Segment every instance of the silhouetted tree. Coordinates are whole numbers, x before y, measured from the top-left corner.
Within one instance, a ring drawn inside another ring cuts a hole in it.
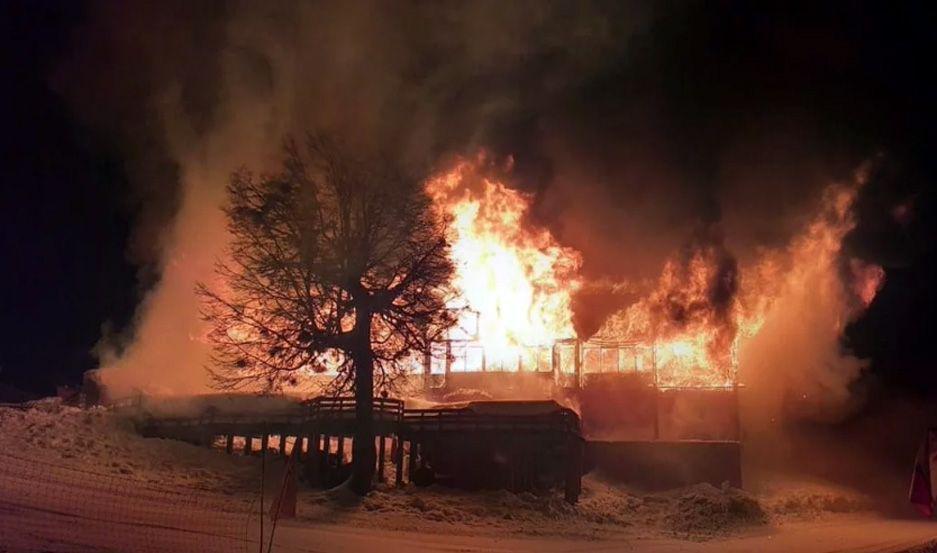
[[[225,210],[232,239],[228,259],[217,264],[218,286],[199,284],[198,291],[204,301],[203,317],[212,325],[209,336],[214,351],[211,372],[218,387],[230,389],[257,386],[277,391],[311,373],[336,372],[327,391],[338,394],[354,390],[357,423],[353,449],[352,489],[363,494],[370,489],[375,463],[372,399],[376,390],[392,389],[395,377],[406,371],[413,358],[454,323],[454,314],[445,307],[452,268],[443,218],[432,207],[419,179],[385,158],[355,155],[333,137],[310,133],[303,147],[287,140],[282,173],[257,177],[245,169],[233,175],[228,186],[228,203]]]

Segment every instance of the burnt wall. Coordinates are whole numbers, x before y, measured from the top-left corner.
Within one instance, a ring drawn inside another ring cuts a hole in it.
[[[705,482],[717,486],[725,482],[736,487],[742,487],[741,466],[741,447],[739,442],[724,441],[587,441],[586,446],[586,469],[609,479],[645,489],[665,489]]]
[[[736,391],[731,389],[657,389],[641,375],[608,373],[587,375],[577,395],[582,418],[584,435],[589,439],[604,440],[737,440],[739,436],[738,408]]]

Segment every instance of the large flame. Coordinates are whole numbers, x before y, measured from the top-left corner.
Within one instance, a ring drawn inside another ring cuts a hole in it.
[[[633,303],[611,316],[594,336],[576,336],[572,320],[572,297],[584,284],[579,251],[561,245],[548,230],[529,221],[530,196],[511,188],[496,177],[484,155],[474,160],[462,160],[428,182],[427,190],[435,206],[450,217],[450,236],[456,269],[454,283],[461,296],[457,307],[467,307],[477,314],[477,320],[462,326],[461,336],[480,345],[487,362],[499,364],[501,369],[515,370],[524,366],[523,357],[535,349],[554,345],[557,341],[573,338],[607,351],[617,347],[617,354],[598,353],[600,370],[624,370],[624,359],[635,351],[650,352],[650,363],[643,362],[636,353],[630,369],[639,371],[653,368],[657,386],[725,387],[735,385],[739,351],[746,339],[755,336],[772,314],[784,308],[779,300],[814,285],[819,280],[837,283],[836,294],[853,298],[841,314],[843,324],[871,303],[885,276],[880,267],[852,260],[853,283],[843,283],[837,271],[842,240],[855,225],[852,207],[864,177],[858,176],[854,183],[831,185],[824,193],[816,211],[802,232],[784,249],[762,251],[753,262],[741,268],[728,253],[717,230],[707,229],[689,246],[666,262],[658,279],[651,283],[614,283],[614,287],[644,290]]]
[[[462,160],[449,171],[429,181],[427,189],[436,206],[450,216],[450,237],[456,272],[454,283],[461,295],[455,307],[466,307],[477,314],[477,321],[466,321],[467,334],[475,334],[484,351],[488,363],[497,363],[507,370],[516,366],[525,349],[534,346],[549,346],[558,340],[575,337],[572,321],[571,296],[580,285],[578,273],[582,257],[574,249],[560,246],[549,231],[528,222],[530,197],[485,174],[485,158],[481,157],[474,162]]]

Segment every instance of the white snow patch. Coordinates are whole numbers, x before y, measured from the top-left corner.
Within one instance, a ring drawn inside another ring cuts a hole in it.
[[[0,449],[20,456],[93,472],[111,473],[151,483],[230,493],[235,493],[259,480],[259,459],[224,455],[209,449],[171,440],[144,438],[136,433],[130,420],[102,407],[84,409],[62,405],[57,398],[34,403],[29,409],[0,408]]]
[[[468,492],[435,486],[427,487],[380,485],[366,498],[351,498],[339,491],[320,491],[300,486],[299,522],[341,524],[380,529],[472,535],[556,535],[585,538],[674,536],[685,539],[700,539],[737,534],[790,520],[816,520],[839,513],[865,510],[869,503],[856,493],[820,483],[805,484],[787,481],[753,494],[725,486],[698,485],[661,493],[640,492],[587,474],[579,504],[569,506],[558,492],[542,495],[501,491]],[[65,406],[56,400],[45,400],[27,409],[0,408],[0,447],[19,456],[91,471],[109,473],[157,485],[181,487],[249,499],[256,496],[260,473],[260,458],[235,455],[171,440],[144,438],[135,433],[131,421],[117,412],[102,408],[83,409]],[[393,471],[389,464],[385,473],[392,482]]]

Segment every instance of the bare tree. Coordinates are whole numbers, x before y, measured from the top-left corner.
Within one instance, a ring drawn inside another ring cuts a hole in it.
[[[303,147],[287,140],[282,173],[257,177],[244,169],[231,177],[225,211],[232,240],[228,259],[216,264],[220,283],[213,288],[199,283],[198,291],[204,301],[203,316],[211,325],[209,338],[213,346],[212,375],[219,388],[261,387],[271,391],[295,384],[311,373],[335,373],[327,391],[337,394],[353,390],[357,404],[351,487],[361,495],[370,489],[375,463],[372,399],[375,391],[393,389],[395,378],[405,372],[412,359],[455,322],[455,314],[445,307],[452,268],[443,218],[432,207],[419,179],[384,158],[356,156],[334,138],[310,133]]]

